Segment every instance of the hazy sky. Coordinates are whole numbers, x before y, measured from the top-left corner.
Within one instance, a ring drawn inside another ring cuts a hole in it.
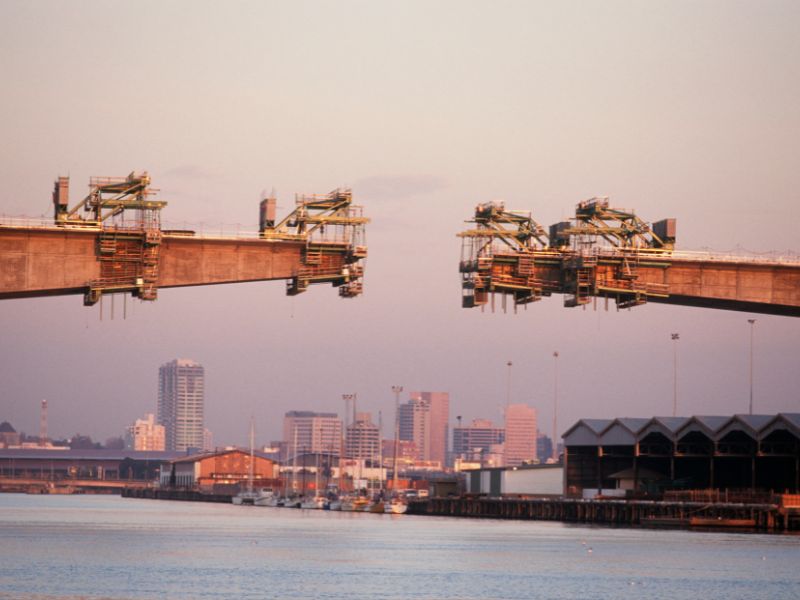
[[[679,249],[799,251],[800,198],[800,3],[795,1],[467,2],[39,2],[6,0],[0,4],[0,214],[49,215],[53,179],[69,173],[75,199],[93,175],[121,175],[146,169],[168,204],[165,221],[257,227],[259,194],[275,187],[282,215],[291,208],[294,192],[323,193],[347,184],[372,219],[364,296],[340,301],[334,288],[316,286],[297,298],[286,298],[282,281],[161,291],[158,302],[129,304],[127,320],[99,321],[99,309],[84,308],[80,296],[0,302],[0,418],[31,434],[38,431],[39,401],[49,399],[51,436],[85,433],[103,441],[156,407],[158,365],[177,357],[194,358],[206,367],[206,420],[218,443],[245,443],[252,413],[262,442],[279,437],[282,414],[291,409],[343,411],[342,393],[358,393],[360,407],[393,417],[392,386],[451,393],[451,417],[502,419],[508,360],[513,360],[511,399],[538,408],[541,428],[551,433],[554,349],[560,351],[560,432],[581,417],[652,416],[672,413],[672,332],[679,332],[679,413],[728,414],[747,411],[749,335],[746,313],[651,305],[621,312],[562,308],[562,297],[548,298],[516,315],[460,309],[458,232],[477,202],[504,198],[509,208],[529,209],[545,225],[569,216],[578,201],[600,194],[650,220],[677,217]],[[800,319],[757,315],[755,346],[755,411],[800,412]]]

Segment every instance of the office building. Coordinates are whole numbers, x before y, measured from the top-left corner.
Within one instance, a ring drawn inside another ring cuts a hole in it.
[[[417,449],[417,460],[438,462],[443,466],[447,458],[449,427],[449,394],[445,392],[411,392],[409,401],[399,406],[399,417],[400,439],[414,442]]]
[[[430,460],[430,440],[431,418],[430,406],[424,401],[412,398],[407,402],[399,406],[399,440],[413,442],[416,450],[415,459],[422,461]]]
[[[505,438],[505,432],[504,428],[494,426],[492,421],[484,419],[474,419],[471,424],[463,427],[458,426],[453,429],[453,454],[455,457],[470,458],[476,453],[480,454],[489,451],[491,447],[503,443]]]
[[[160,366],[159,374],[158,423],[165,427],[165,442],[166,450],[175,451],[185,451],[189,449],[202,449],[204,445],[204,369],[200,364],[188,359],[177,359]]]
[[[367,412],[356,413],[355,422],[349,425],[346,430],[345,456],[349,458],[364,459],[378,459],[380,452],[380,434],[379,427],[371,422],[371,414]]]
[[[536,410],[526,404],[511,404],[506,407],[505,416],[505,466],[510,467],[518,466],[526,462],[534,462],[537,457],[537,421]]]
[[[543,463],[547,459],[553,455],[552,441],[550,437],[543,433],[539,433],[537,440],[537,456]]]
[[[283,425],[283,440],[286,445],[288,455],[287,459],[295,454],[314,453],[338,455],[341,447],[342,424],[336,413],[321,413],[309,411],[290,411],[285,413]]]

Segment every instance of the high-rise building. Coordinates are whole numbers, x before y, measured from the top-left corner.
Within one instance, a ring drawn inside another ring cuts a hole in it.
[[[289,456],[304,453],[329,453],[338,455],[341,447],[342,424],[336,413],[321,413],[309,411],[290,411],[285,413],[283,425],[283,436]]]
[[[355,422],[349,425],[346,430],[345,456],[349,458],[366,459],[377,459],[380,453],[380,436],[379,427],[371,422],[371,413],[365,412],[356,414]]]
[[[407,402],[399,405],[399,440],[413,442],[416,450],[415,460],[425,461],[430,460],[430,439],[431,417],[430,406],[424,401],[412,398]]]
[[[552,441],[550,437],[543,433],[540,433],[537,438],[537,457],[541,457],[541,461],[548,457],[551,457],[553,453],[552,448]]]
[[[444,466],[447,456],[449,424],[449,394],[445,392],[411,392],[409,401],[399,406],[399,417],[400,439],[414,442],[417,449],[417,459],[424,461],[437,461]]]
[[[148,412],[143,419],[137,419],[134,424],[129,426],[126,431],[125,442],[126,448],[138,451],[165,451],[165,427],[156,423],[154,414]]]
[[[204,369],[200,364],[188,359],[177,359],[160,366],[159,374],[158,423],[165,427],[166,450],[183,451],[192,448],[200,450],[204,447]]]
[[[527,461],[534,461],[537,456],[536,452],[537,438],[537,425],[536,410],[526,404],[511,404],[506,407],[505,414],[505,466],[510,467],[518,466]]]
[[[463,427],[458,426],[453,428],[453,454],[455,457],[470,458],[477,452],[478,454],[489,451],[491,447],[498,444],[502,444],[505,438],[505,430],[501,427],[495,427],[491,420],[481,419],[474,419],[471,424]]]

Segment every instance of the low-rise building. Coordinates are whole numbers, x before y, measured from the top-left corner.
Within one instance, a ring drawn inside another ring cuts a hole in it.
[[[162,464],[159,484],[163,487],[195,489],[205,493],[235,493],[249,482],[251,471],[251,458],[249,450],[231,449],[217,452],[197,454],[176,459]],[[279,486],[278,469],[274,460],[254,451],[252,464],[253,488],[274,487]]]
[[[578,497],[633,495],[658,496],[683,490],[713,490],[769,494],[774,493],[800,494],[800,413],[783,413],[775,415],[750,415],[593,419],[581,419],[564,433],[566,480],[566,493]]]
[[[485,495],[493,497],[512,496],[545,497],[559,496],[563,495],[564,477],[563,467],[558,464],[533,464],[514,467],[487,468],[470,471],[465,471],[466,477],[466,490],[468,494]]]

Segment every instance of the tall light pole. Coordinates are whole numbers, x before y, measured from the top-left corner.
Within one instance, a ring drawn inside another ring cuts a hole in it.
[[[345,456],[345,448],[344,444],[347,439],[347,429],[349,409],[349,403],[355,399],[355,394],[342,394],[342,398],[345,403],[345,409],[343,423],[344,428],[342,438],[342,447],[340,453],[340,470],[342,467],[342,460]]]
[[[403,390],[403,386],[395,385],[392,387],[392,391],[395,395],[395,434],[394,441],[393,464],[393,480],[392,491],[393,495],[397,495],[398,475],[397,461],[398,459],[399,431],[399,397]]]
[[[753,372],[754,326],[757,319],[749,319],[747,320],[750,325],[750,345],[749,378],[750,387],[749,400],[749,414],[752,415],[753,411],[754,389]]]
[[[674,358],[673,363],[673,407],[672,416],[675,417],[677,416],[677,343],[679,339],[679,333],[672,333],[671,336],[673,343]]]
[[[554,393],[553,416],[553,437],[551,447],[551,457],[555,463],[558,461],[557,424],[558,398],[558,360],[559,354],[558,350],[553,352],[554,362]]]
[[[507,363],[508,370],[507,381],[507,388],[506,409],[510,405],[511,385],[511,372],[513,364],[510,360]]]

